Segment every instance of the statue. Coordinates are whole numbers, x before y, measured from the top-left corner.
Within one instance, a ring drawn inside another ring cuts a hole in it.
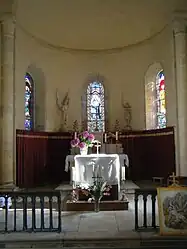
[[[67,127],[68,111],[70,99],[69,96],[69,91],[66,93],[62,101],[60,102],[58,97],[58,93],[56,90],[56,103],[57,107],[60,112],[60,129],[58,130],[62,131],[66,131]]]
[[[129,103],[127,101],[125,104],[123,100],[122,102],[122,106],[124,110],[125,128],[124,126],[125,130],[130,130],[132,129],[131,125],[132,117],[132,109]]]
[[[118,119],[116,119],[114,129],[115,127],[115,130],[119,132],[120,130],[120,123]]]
[[[73,130],[74,132],[78,132],[79,131],[79,127],[78,122],[76,119],[73,124]]]
[[[86,128],[86,123],[84,119],[81,123],[81,131],[84,131]]]

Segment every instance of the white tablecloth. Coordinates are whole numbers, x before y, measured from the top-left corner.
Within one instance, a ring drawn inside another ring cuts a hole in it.
[[[118,194],[120,191],[120,163],[119,156],[116,154],[108,154],[110,155],[102,154],[92,154],[88,155],[76,155],[75,158],[75,169],[74,182],[75,186],[80,185],[84,186],[93,185],[93,177],[101,176],[108,184],[113,185],[118,185]]]
[[[104,180],[105,180],[110,184],[118,184],[120,179],[120,165],[119,156],[116,154],[112,154],[108,155],[104,154],[92,154],[90,155],[76,155],[75,158],[75,169],[76,173],[74,181],[77,183],[85,183],[92,184],[93,182],[93,176],[102,176]]]
[[[118,154],[120,162],[120,170],[119,168],[120,174],[120,180],[123,181],[126,179],[125,174],[125,167],[129,167],[129,160],[128,155],[124,154]],[[75,167],[74,169],[75,163],[75,155],[68,155],[67,157],[66,155],[65,166],[65,170],[67,173],[70,167],[71,175],[71,182],[73,181],[75,173],[74,171]],[[104,154],[106,157],[108,154]],[[97,155],[98,154],[91,154],[93,155]],[[110,154],[109,155],[113,155],[114,154]],[[98,155],[104,155],[102,154],[101,154]]]

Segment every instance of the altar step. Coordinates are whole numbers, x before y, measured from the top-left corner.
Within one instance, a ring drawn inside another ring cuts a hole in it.
[[[115,200],[117,201],[101,201],[99,205],[100,212],[101,211],[113,211],[128,210],[128,206],[129,202],[127,201],[121,201]],[[66,211],[94,211],[94,202],[88,203],[90,202],[84,201],[79,201],[75,202],[67,201],[66,204]]]
[[[73,232],[68,232],[65,234],[54,234],[49,233],[43,234],[27,234],[23,233],[19,234],[14,233],[7,236],[2,234],[0,238],[0,248],[20,248],[24,249],[33,248],[46,248],[50,249],[59,248],[73,249],[88,248],[92,249],[97,248],[121,248],[128,249],[132,248],[137,249],[182,249],[186,249],[187,241],[186,236],[182,237],[163,237],[157,235],[141,234],[135,234],[132,232],[125,232],[119,236],[118,235],[114,236],[102,237],[98,238],[92,234],[89,238],[86,236],[73,237],[69,234]]]
[[[61,198],[62,210],[67,210],[66,206],[67,200],[69,200],[71,196],[72,189],[73,189],[71,185],[69,184],[61,184],[55,188],[55,190],[59,190],[61,193]],[[121,188],[122,191],[125,190],[125,193],[130,194],[132,193],[133,194],[135,189],[139,188],[137,185],[130,180],[127,180],[123,182]],[[16,203],[16,207],[19,208],[23,208],[23,205],[22,198],[19,198]],[[44,208],[49,208],[49,200],[46,196],[44,199]],[[40,208],[40,198],[38,197],[36,197],[36,208]],[[57,204],[57,199],[55,198],[53,198],[53,205],[54,209]],[[32,208],[31,199],[30,197],[30,201],[28,198],[28,208]],[[122,209],[111,209],[114,210],[124,210],[124,208]],[[41,189],[36,188],[36,190],[40,190]],[[46,189],[47,188],[42,188],[41,190]],[[50,192],[51,189],[52,188],[48,188]],[[120,195],[121,197],[121,194]]]
[[[135,189],[139,189],[139,186],[134,183],[133,181],[129,180],[124,180],[126,181],[122,181],[121,184],[121,191],[125,191],[126,194],[133,194],[135,193]]]

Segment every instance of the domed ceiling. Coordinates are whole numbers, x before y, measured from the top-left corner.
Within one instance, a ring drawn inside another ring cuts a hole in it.
[[[126,46],[140,42],[150,37],[159,32],[170,22],[173,10],[184,9],[186,0],[18,0],[16,12],[17,25],[32,35],[49,43],[55,46],[59,46],[76,49],[108,49]]]

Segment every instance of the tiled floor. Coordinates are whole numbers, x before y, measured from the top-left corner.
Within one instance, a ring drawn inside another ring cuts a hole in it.
[[[116,233],[120,231],[132,231],[134,228],[134,194],[129,194],[127,195],[129,202],[129,211],[104,211],[96,213],[94,212],[62,212],[61,216],[62,220],[62,231],[65,232],[81,232],[79,233],[90,231],[96,232],[95,231],[101,232],[110,230],[112,233]],[[23,212],[21,209],[17,211],[17,228],[21,230],[23,222]],[[8,213],[8,229],[13,230],[13,225],[14,209],[10,209]],[[141,225],[143,222],[143,216],[142,212],[143,208],[143,201],[141,197],[139,203],[139,221]],[[151,199],[149,198],[147,203],[148,219],[148,223],[151,224]],[[5,212],[4,210],[0,210],[0,229],[3,229],[4,224]],[[27,213],[28,217],[28,227],[31,227],[32,221],[32,210],[28,209]],[[46,227],[49,226],[49,211],[47,208],[45,211],[45,221]],[[53,212],[54,226],[57,226],[58,214],[55,209]],[[37,223],[37,227],[40,227],[40,209],[36,210]],[[158,223],[158,216],[157,218],[157,225]]]
[[[139,248],[142,242],[148,241],[148,245],[152,240],[154,246],[155,240],[163,240],[163,236],[161,237],[157,231],[147,232],[136,232],[134,229],[135,218],[134,213],[135,213],[134,206],[134,197],[133,190],[137,188],[135,184],[127,181],[122,188],[129,191],[126,191],[129,202],[129,211],[104,211],[96,213],[94,212],[61,212],[62,228],[62,233],[57,233],[5,233],[7,234],[0,233],[0,247],[5,245],[9,248],[14,248],[13,243],[17,243],[16,248],[41,248],[38,243],[42,243],[42,248],[67,248],[81,248],[85,247],[98,248],[107,248],[111,247],[116,248]],[[14,209],[9,209],[8,214],[8,229],[13,229],[14,213]],[[17,229],[22,230],[23,216],[23,211],[21,208],[17,213]],[[139,225],[143,224],[143,201],[141,196],[139,199]],[[151,224],[151,205],[152,207],[151,197],[148,197],[147,206],[147,216],[148,224]],[[0,209],[0,230],[4,229],[5,214],[5,210]],[[32,223],[32,210],[28,208],[27,213],[28,228]],[[49,226],[49,210],[45,208],[45,227]],[[53,213],[53,222],[54,226],[57,226],[58,214],[54,208]],[[37,227],[40,227],[40,217],[41,209],[36,209]],[[156,205],[156,222],[158,226],[158,217],[157,202]],[[64,187],[68,193],[67,186],[64,186]],[[24,247],[23,243],[28,246]]]
[[[62,225],[62,231],[60,234],[52,233],[37,233],[33,234],[25,233],[26,234],[20,233],[0,234],[0,241],[31,239],[31,240],[42,239],[49,239],[56,240],[60,239],[67,240],[76,240],[76,239],[84,241],[85,238],[93,240],[106,239],[117,239],[115,238],[124,239],[131,239],[132,242],[137,239],[137,240],[141,237],[141,233],[134,232],[135,219],[134,200],[134,189],[139,187],[130,181],[126,181],[122,187],[126,191],[129,202],[129,211],[104,211],[96,213],[97,212],[68,212],[62,211],[61,215]],[[23,223],[23,210],[20,208],[17,212],[16,216],[17,224],[17,229],[22,231]],[[14,209],[9,209],[8,214],[8,229],[13,231],[14,217]],[[141,197],[139,199],[139,225],[143,224],[143,201]],[[0,209],[0,230],[4,230],[5,220],[5,210]],[[151,196],[147,202],[147,214],[148,224],[151,224]],[[27,217],[28,229],[32,224],[32,210],[28,208],[27,213]],[[37,208],[36,213],[36,226],[40,227],[41,210]],[[53,223],[54,227],[57,227],[58,221],[58,213],[54,208],[53,213]],[[48,227],[49,225],[49,210],[45,208],[45,226]],[[61,186],[61,188],[68,193],[68,186]],[[157,216],[157,226],[158,224],[158,214]],[[156,233],[154,231],[153,235],[154,237]]]

